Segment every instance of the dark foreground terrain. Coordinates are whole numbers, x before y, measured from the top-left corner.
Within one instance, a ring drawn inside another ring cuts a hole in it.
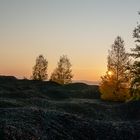
[[[84,84],[80,83],[76,83],[63,86],[52,82],[44,82],[24,80],[18,80],[13,77],[2,77],[1,75],[0,80],[0,140],[62,140],[140,140],[140,102],[138,101],[126,103],[117,103],[105,102],[101,101],[99,95],[98,86],[91,86]]]

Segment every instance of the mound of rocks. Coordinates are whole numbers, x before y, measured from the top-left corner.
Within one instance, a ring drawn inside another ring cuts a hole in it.
[[[140,121],[134,122],[110,122],[98,121],[94,121],[81,118],[75,115],[73,115],[56,111],[52,111],[42,110],[34,108],[19,108],[17,109],[1,109],[0,112],[0,125],[0,135],[1,139],[5,139],[22,140],[40,140],[38,139],[45,140],[91,140],[95,139],[100,140],[119,140],[136,139],[140,139]]]

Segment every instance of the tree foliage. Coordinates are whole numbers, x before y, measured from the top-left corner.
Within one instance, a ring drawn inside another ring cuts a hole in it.
[[[129,98],[129,83],[130,79],[129,78],[129,74],[127,71],[127,67],[129,64],[129,58],[126,52],[125,53],[124,43],[123,39],[119,36],[115,39],[113,46],[112,44],[110,51],[109,49],[108,59],[107,57],[108,62],[106,75],[102,77],[101,76],[102,81],[100,85],[100,90],[102,95],[101,96],[102,99],[106,100],[123,101]]]
[[[134,62],[131,69],[132,82],[131,83],[131,93],[133,97],[138,98],[140,99],[140,24],[138,24],[135,28],[133,32],[133,38],[135,38],[136,46],[136,47],[132,49],[131,48],[132,52],[130,55],[134,58]]]
[[[39,55],[36,59],[36,63],[34,67],[33,68],[32,79],[35,80],[46,80],[48,78],[47,69],[48,65],[48,61],[42,56],[44,55]]]
[[[66,55],[62,55],[64,56],[61,56],[59,61],[58,64],[57,68],[56,68],[52,74],[50,79],[53,81],[54,81],[61,84],[67,84],[72,82],[73,75],[72,74],[71,64],[69,59],[68,59]]]

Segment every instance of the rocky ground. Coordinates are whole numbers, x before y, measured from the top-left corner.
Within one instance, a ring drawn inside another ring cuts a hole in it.
[[[81,83],[76,83],[63,86],[53,82],[44,82],[25,80],[18,80],[13,77],[7,77],[1,76],[0,79],[0,139],[11,140],[95,140],[140,140],[140,101],[131,102],[127,103],[123,103],[105,102],[100,100],[100,94],[97,86],[91,86]]]

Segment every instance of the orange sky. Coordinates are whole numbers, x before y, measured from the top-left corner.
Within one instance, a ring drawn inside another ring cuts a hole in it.
[[[100,78],[106,71],[106,67],[107,63],[106,59],[108,54],[108,50],[116,37],[116,36],[120,35],[124,39],[127,51],[134,47],[134,41],[132,38],[132,32],[135,26],[138,19],[137,11],[139,10],[140,1],[136,0],[116,0],[110,0],[106,1],[94,0],[95,1],[87,0],[72,0],[68,1],[62,0],[48,0],[46,1],[42,0],[38,1],[36,0],[32,1],[26,0],[22,1],[14,0],[7,0],[5,1],[0,1],[0,20],[1,18],[0,27],[0,75],[14,75],[18,77],[25,77],[29,78],[32,73],[32,68],[35,63],[35,60],[38,55],[41,54],[49,61],[48,68],[49,77],[52,72],[56,66],[60,56],[64,54],[68,56],[72,64],[72,68],[75,80],[84,80],[95,81],[100,80]]]

